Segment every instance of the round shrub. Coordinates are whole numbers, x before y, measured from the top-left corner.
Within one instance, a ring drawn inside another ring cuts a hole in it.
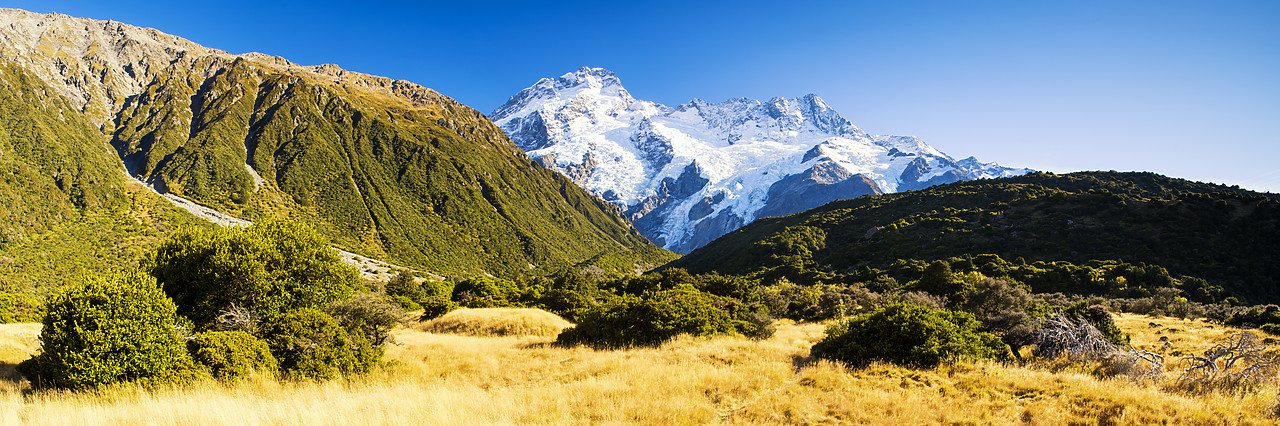
[[[178,320],[173,302],[166,297],[152,277],[136,272],[87,278],[50,297],[46,302],[41,339],[41,353],[20,365],[20,370],[34,385],[61,388],[80,388],[134,380],[150,383],[176,381],[188,378],[196,371],[175,326]]]
[[[629,295],[625,295],[581,313],[577,326],[566,330],[558,336],[558,342],[565,344],[585,344],[607,347],[622,347],[640,345],[658,345],[680,334],[699,336],[742,332],[736,327],[747,323],[734,321],[727,312],[713,307],[709,296],[693,291],[674,290],[648,294],[643,298]]]
[[[874,361],[883,361],[896,364],[923,367],[936,366],[944,360],[958,358],[991,358],[1004,355],[1009,350],[996,336],[980,331],[982,325],[969,314],[965,313],[904,304],[895,304],[851,318],[828,328],[826,337],[811,348],[811,355],[817,358],[839,361],[855,366],[861,366]]]
[[[440,317],[450,312],[459,308],[458,304],[445,298],[435,297],[421,301],[421,305],[424,312],[419,320],[426,321]]]
[[[348,333],[361,335],[376,349],[380,348],[390,338],[389,333],[391,329],[400,324],[405,315],[404,310],[381,295],[374,293],[360,293],[347,300],[335,303],[328,308],[328,312]]]
[[[401,296],[411,300],[420,300],[427,297],[422,286],[410,272],[402,271],[386,283],[383,291],[389,296]]]
[[[294,309],[326,307],[333,302],[349,297],[359,285],[358,273],[352,266],[343,263],[326,239],[303,223],[270,220],[256,223],[248,228],[232,227],[208,230],[188,229],[178,232],[162,243],[145,262],[145,269],[160,282],[166,294],[173,298],[179,312],[201,327],[207,327],[220,313],[234,305],[248,310],[264,318]]]
[[[258,335],[268,344],[272,354],[278,361],[281,372],[288,376],[299,378],[330,379],[342,374],[366,372],[378,359],[370,345],[359,335],[352,335],[342,328],[335,319],[321,311],[313,309],[300,309],[271,317],[263,321]]]
[[[206,367],[216,379],[233,379],[246,377],[255,373],[265,373],[274,374],[278,367],[277,362],[266,343],[243,331],[217,331],[201,333],[187,343],[187,348],[196,362]]]

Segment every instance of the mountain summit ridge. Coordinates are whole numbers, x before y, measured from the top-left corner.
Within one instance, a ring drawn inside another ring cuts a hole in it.
[[[758,218],[799,212],[837,199],[915,189],[963,180],[1021,175],[1029,171],[980,162],[971,157],[960,162],[915,137],[874,135],[867,133],[839,114],[815,93],[795,98],[776,97],[766,101],[738,97],[717,103],[696,99],[673,107],[632,97],[615,73],[602,68],[584,67],[556,78],[544,78],[516,94],[489,115],[520,148],[545,167],[557,171],[622,210],[641,233],[662,247],[684,254]]]

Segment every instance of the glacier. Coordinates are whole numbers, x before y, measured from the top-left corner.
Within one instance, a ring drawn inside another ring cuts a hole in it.
[[[838,199],[911,190],[963,180],[1017,176],[1032,170],[980,162],[972,156],[958,161],[915,137],[870,135],[848,121],[816,95],[760,101],[741,97],[714,104],[698,99],[673,107],[633,98],[614,73],[602,68],[584,67],[554,79],[544,78],[514,95],[488,116],[528,155],[544,167],[555,170],[616,207],[635,224],[638,231],[659,246],[678,253],[689,252],[756,219],[800,212]]]

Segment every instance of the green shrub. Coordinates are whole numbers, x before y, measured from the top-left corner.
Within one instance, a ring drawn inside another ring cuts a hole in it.
[[[482,277],[468,279],[458,283],[454,286],[452,299],[461,305],[470,308],[503,307],[512,306],[512,302],[520,297],[520,291],[516,283],[508,280]]]
[[[385,284],[385,293],[389,296],[401,296],[411,300],[421,300],[427,297],[421,284],[417,282],[415,277],[410,273],[406,271],[402,271]]]
[[[388,296],[389,300],[399,306],[402,310],[409,311],[414,311],[423,309],[422,305],[410,298],[402,295],[394,295],[392,296]]]
[[[335,303],[329,307],[328,312],[348,333],[361,335],[376,349],[380,348],[388,340],[390,330],[400,323],[405,314],[400,307],[379,294],[371,293],[360,293],[347,300]]]
[[[425,321],[437,318],[459,308],[458,304],[445,298],[436,297],[420,301],[424,312],[419,321]]]
[[[596,305],[595,301],[591,298],[581,293],[566,289],[553,289],[547,291],[540,296],[537,302],[540,307],[561,317],[571,322],[577,322],[583,313]]]
[[[281,372],[288,376],[299,378],[330,379],[342,374],[365,372],[378,361],[376,353],[363,336],[350,334],[339,325],[337,321],[326,313],[313,309],[301,309],[270,317],[262,322],[259,335],[269,346],[273,355],[278,361]]]
[[[180,339],[174,303],[163,294],[153,278],[136,272],[90,277],[53,295],[47,300],[41,335],[42,348],[40,353],[20,365],[20,370],[34,385],[62,388],[83,388],[118,382],[138,380],[147,383],[169,382],[190,378],[196,370]]]
[[[947,261],[939,260],[931,263],[924,269],[919,280],[914,285],[913,290],[922,291],[951,300],[957,299],[967,292],[972,290],[972,284],[965,281],[962,276],[953,272]]]
[[[446,299],[451,299],[453,294],[454,286],[453,282],[442,280],[427,280],[419,284],[424,294],[424,298],[429,298],[438,297]]]
[[[145,269],[157,278],[177,306],[179,314],[186,316],[200,327],[208,327],[217,316],[233,304],[264,317],[299,308],[322,308],[349,296],[360,284],[355,268],[343,263],[326,239],[304,224],[297,222],[263,221],[246,228],[188,229],[178,232],[160,245],[145,263]]]
[[[246,377],[256,373],[275,374],[278,364],[266,343],[243,331],[215,331],[202,333],[187,343],[187,348],[196,362],[208,368],[213,377],[220,379],[233,379]]]
[[[904,304],[895,304],[851,318],[828,328],[826,337],[811,348],[811,355],[818,358],[839,361],[855,366],[861,366],[873,361],[881,361],[910,366],[933,367],[945,360],[957,358],[992,358],[1003,355],[1009,350],[997,337],[981,331],[981,325],[971,314]]]
[[[1280,306],[1273,305],[1256,306],[1232,314],[1224,323],[1231,326],[1260,326],[1266,324],[1280,324]]]
[[[755,334],[760,332],[759,327],[745,321],[736,321],[726,312],[712,305],[712,296],[689,290],[673,290],[646,294],[644,298],[628,295],[619,297],[591,309],[582,314],[576,327],[566,330],[557,337],[561,344],[586,344],[605,347],[622,347],[640,345],[656,345],[680,334],[689,334],[699,336],[745,332]]]

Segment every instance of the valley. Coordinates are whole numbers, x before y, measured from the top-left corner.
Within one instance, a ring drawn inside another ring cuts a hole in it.
[[[634,97],[611,70],[589,67],[534,82],[488,114],[417,83],[258,53],[229,53],[153,29],[112,21],[0,8],[0,402],[0,422],[18,424],[338,424],[579,423],[780,424],[1261,424],[1280,417],[1280,262],[1280,194],[1143,172],[1089,171],[1054,173],[954,157],[917,137],[868,134],[818,96],[693,100],[673,106]]]

